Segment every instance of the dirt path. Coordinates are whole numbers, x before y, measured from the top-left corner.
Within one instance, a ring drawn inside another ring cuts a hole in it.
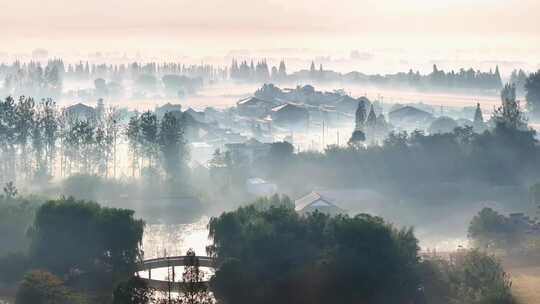
[[[515,266],[506,268],[506,271],[511,274],[512,284],[512,288],[513,292],[520,301],[524,304],[533,304],[540,303],[540,266]]]

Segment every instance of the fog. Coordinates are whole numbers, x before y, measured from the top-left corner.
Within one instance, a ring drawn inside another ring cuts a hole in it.
[[[532,286],[540,280],[540,92],[540,2],[533,0],[444,0],[232,1],[143,0],[47,1],[22,0],[3,3],[0,17],[0,148],[0,304],[150,304],[291,303],[298,304],[361,303],[370,304],[539,303],[540,299]]]

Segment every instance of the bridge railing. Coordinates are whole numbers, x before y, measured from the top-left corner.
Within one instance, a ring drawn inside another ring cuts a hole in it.
[[[137,270],[139,271],[146,270],[150,270],[156,268],[160,268],[191,265],[186,261],[193,259],[193,258],[198,259],[199,266],[204,267],[208,267],[212,268],[215,267],[215,261],[213,258],[205,256],[197,256],[193,257],[181,256],[175,256],[173,257],[166,257],[149,259],[144,261],[138,265]]]

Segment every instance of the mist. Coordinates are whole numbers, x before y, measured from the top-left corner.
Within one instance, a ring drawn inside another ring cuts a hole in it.
[[[539,139],[540,117],[539,4],[534,0],[350,1],[206,1],[78,1],[52,0],[41,6],[30,0],[5,3],[0,14],[0,36],[5,40],[0,49],[0,303],[109,303],[113,304],[310,303],[424,304],[487,303],[515,304],[540,302],[532,287],[540,280],[540,146]]]

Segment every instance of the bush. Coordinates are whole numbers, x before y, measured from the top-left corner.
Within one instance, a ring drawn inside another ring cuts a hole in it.
[[[83,298],[77,295],[64,286],[63,281],[49,272],[39,270],[35,270],[26,274],[17,291],[15,304],[73,304],[84,303]]]
[[[494,256],[486,254],[477,250],[460,251],[453,255],[449,261],[441,259],[437,259],[427,260],[422,262],[422,285],[423,295],[426,303],[435,304],[451,304],[455,303],[466,304],[512,304],[517,303],[511,292],[511,281],[508,275]]]

